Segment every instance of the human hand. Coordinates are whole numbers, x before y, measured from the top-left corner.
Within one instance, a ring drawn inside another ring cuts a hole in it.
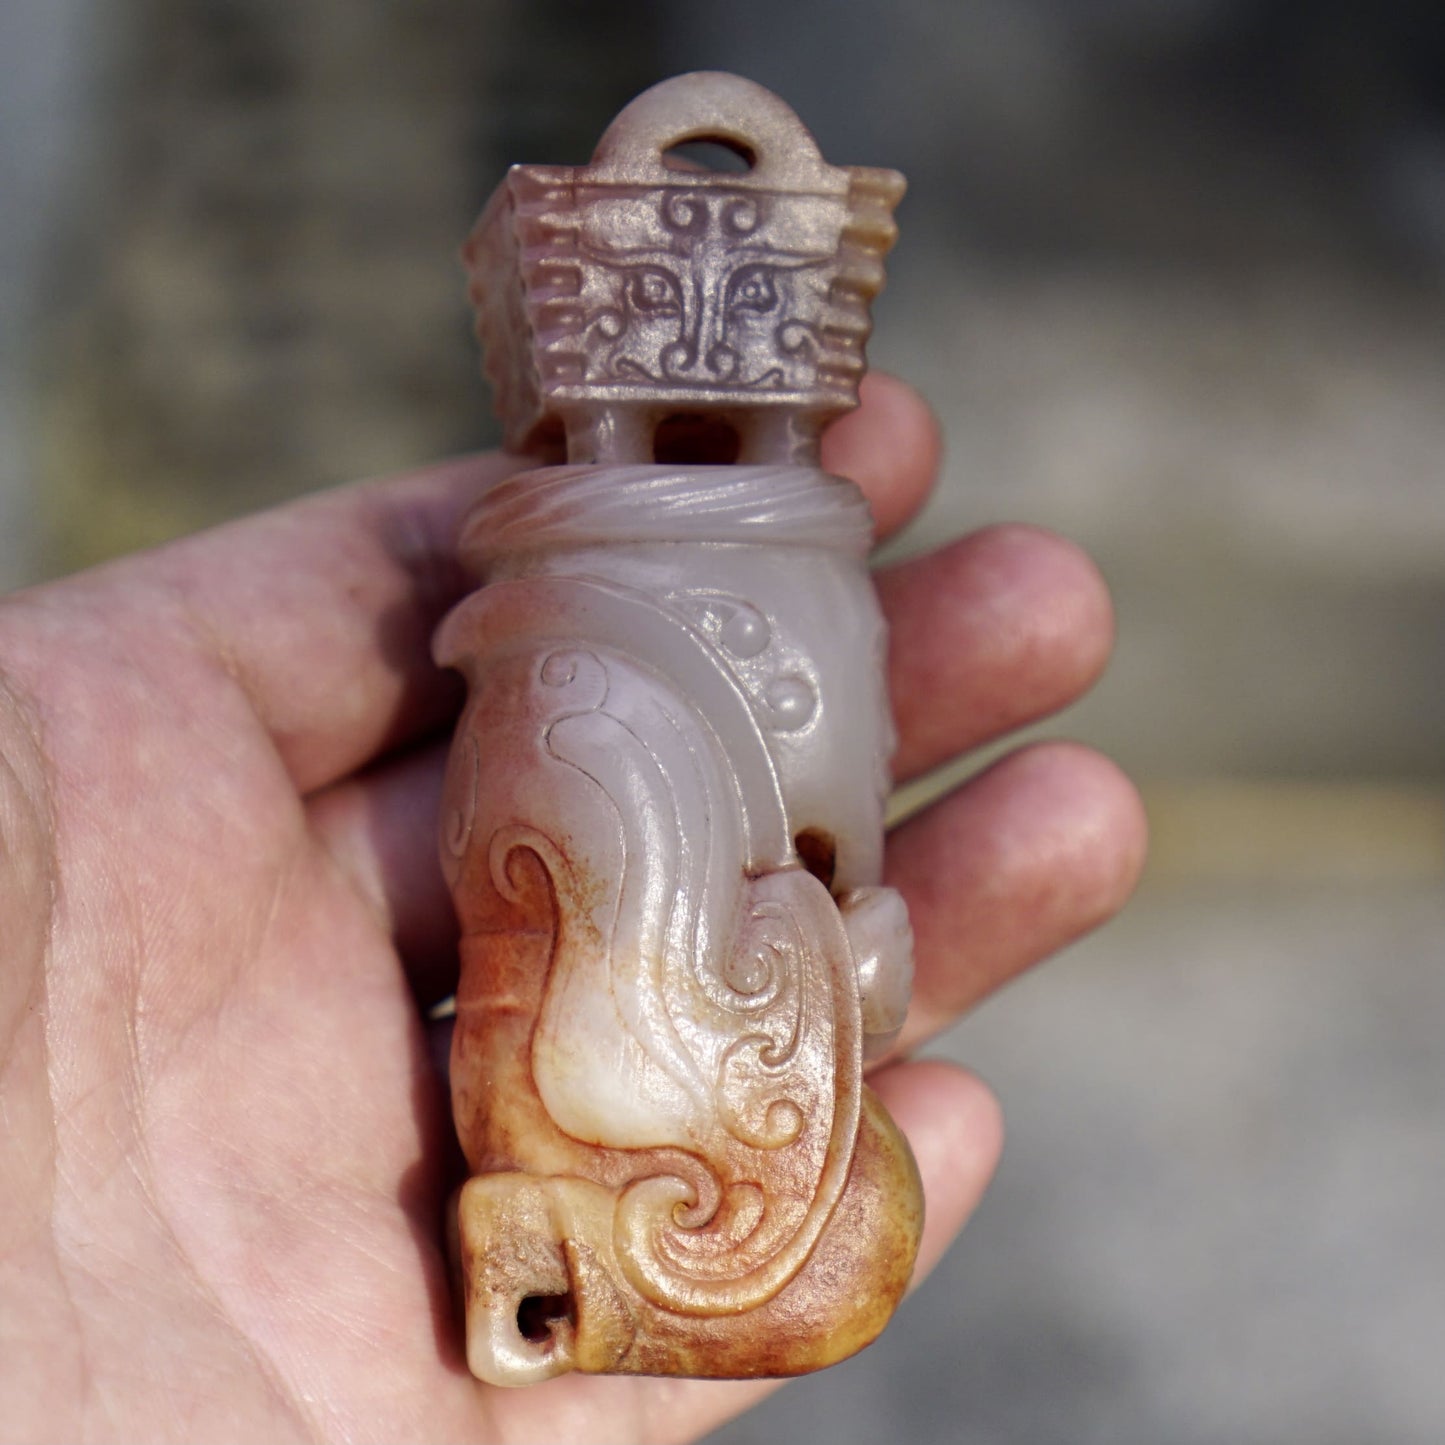
[[[439,1242],[454,1155],[445,1085],[429,1056],[423,1012],[455,984],[455,929],[433,842],[446,739],[461,687],[429,662],[430,633],[466,585],[451,556],[456,523],[482,484],[517,462],[486,456],[329,493],[0,601],[0,1438],[674,1440],[692,1438],[754,1401],[770,1384],[569,1376],[525,1391],[490,1391],[467,1374]],[[1111,914],[1132,889],[1143,851],[1143,819],[1134,791],[1108,762],[1075,745],[1042,744],[1011,755],[893,834],[886,879],[908,897],[917,943],[917,988],[902,1046],[916,1045],[1011,976]],[[894,770],[901,781],[1069,702],[1098,676],[1112,641],[1109,603],[1096,571],[1073,547],[1028,528],[981,532],[877,577],[892,629],[890,673],[901,739]],[[1001,1147],[997,1106],[977,1079],[940,1063],[891,1062],[871,1080],[916,1151],[929,1206],[919,1273],[935,1261],[981,1195]],[[921,506],[938,460],[928,411],[901,383],[873,377],[860,409],[828,432],[823,462],[863,485],[885,534]]]

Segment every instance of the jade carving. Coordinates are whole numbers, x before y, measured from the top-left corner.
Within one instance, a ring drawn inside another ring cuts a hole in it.
[[[865,566],[872,522],[860,491],[817,466],[821,427],[856,403],[869,319],[904,182],[894,171],[830,166],[788,106],[737,76],[703,72],[658,84],[620,112],[586,167],[514,166],[483,214],[464,249],[481,336],[509,447],[567,458],[495,484],[468,516],[459,545],[480,586],[444,620],[434,650],[469,683],[442,799],[441,853],[461,924],[462,966],[451,1069],[455,1122],[470,1171],[453,1214],[471,1370],[492,1384],[521,1385],[571,1370],[722,1377],[800,1374],[846,1357],[877,1336],[909,1281],[923,1214],[917,1173],[906,1142],[864,1082],[865,1060],[886,1050],[901,1025],[911,983],[911,936],[903,900],[881,884],[883,814],[892,731],[883,682],[885,630]],[[726,144],[747,168],[734,172],[689,167],[674,148],[697,139]]]

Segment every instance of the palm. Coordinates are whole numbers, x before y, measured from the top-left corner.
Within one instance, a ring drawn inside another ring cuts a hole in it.
[[[452,1150],[446,1100],[418,1008],[449,986],[449,915],[429,837],[443,746],[433,736],[455,699],[426,666],[426,637],[456,583],[431,553],[478,482],[478,464],[464,464],[391,486],[334,496],[11,601],[1,615],[0,771],[0,917],[18,920],[0,987],[1,1103],[10,1133],[0,1178],[0,1284],[34,1310],[23,1331],[0,1330],[8,1357],[31,1370],[7,1417],[16,1435],[682,1439],[743,1405],[760,1387],[570,1378],[524,1392],[486,1392],[464,1370],[439,1236]],[[970,974],[928,956],[930,938],[956,933],[969,885],[949,896],[908,862],[940,827],[997,852],[1000,821],[1030,785],[1027,776],[975,784],[972,806],[921,819],[897,849],[899,884],[913,895],[922,956],[918,1036],[1017,967],[1111,909],[1129,887],[1140,841],[1131,795],[1080,753],[1066,760],[1076,780],[1092,773],[1091,824],[1107,846],[1049,883],[1054,902],[1020,923],[997,899]],[[900,1066],[878,1081],[918,1149],[934,1215],[924,1253],[934,1255],[981,1189],[997,1146],[988,1099],[975,1083],[934,1068]],[[993,705],[1007,723],[1067,699],[1102,658],[1107,619],[1096,597],[1095,614],[1058,642],[1044,681],[1014,669],[1015,703]],[[903,760],[913,770],[982,735],[977,722],[938,723],[939,704],[905,688]],[[874,494],[879,511],[904,512],[924,486],[928,460]],[[895,625],[926,602],[893,582]],[[863,413],[842,440],[867,457],[870,421]],[[896,390],[874,393],[874,413],[911,406]],[[915,407],[907,421],[921,455],[929,445]],[[1013,905],[1042,882],[1018,876]],[[919,673],[949,686],[924,656]]]

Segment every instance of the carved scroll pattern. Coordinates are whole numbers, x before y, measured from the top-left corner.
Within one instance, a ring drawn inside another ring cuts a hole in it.
[[[552,578],[499,585],[478,594],[450,623],[483,706],[472,732],[480,749],[455,754],[444,833],[453,852],[485,849],[492,882],[506,895],[512,856],[525,849],[541,860],[554,888],[556,928],[549,973],[531,1047],[532,1075],[548,1114],[565,1135],[606,1149],[637,1151],[637,1171],[617,1197],[613,1243],[620,1268],[637,1291],[658,1307],[695,1315],[733,1314],[773,1297],[803,1266],[843,1191],[859,1124],[861,1040],[856,979],[847,939],[828,891],[790,861],[787,827],[765,741],[737,679],[704,633],[672,610],[626,590]],[[489,761],[484,704],[489,689],[504,698],[511,734],[505,776]],[[691,689],[661,680],[659,649],[672,677],[694,677]],[[518,756],[515,729],[520,715],[529,746]]]
[[[689,590],[670,593],[667,601],[687,614],[726,660],[727,665],[745,689],[761,722],[768,732],[798,732],[808,727],[818,712],[820,686],[810,661],[799,650],[784,648],[767,616],[745,598],[717,591]]]

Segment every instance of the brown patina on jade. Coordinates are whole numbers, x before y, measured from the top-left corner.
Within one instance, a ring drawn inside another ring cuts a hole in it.
[[[894,171],[828,166],[795,115],[771,93],[734,76],[685,75],[648,90],[618,115],[587,167],[515,166],[483,214],[464,251],[488,367],[511,448],[543,453],[565,446],[567,463],[520,473],[492,487],[468,516],[460,546],[480,585],[442,624],[435,653],[470,684],[443,795],[442,856],[463,931],[451,1075],[457,1130],[471,1170],[453,1214],[472,1371],[493,1384],[525,1384],[569,1370],[727,1377],[800,1374],[844,1358],[875,1339],[907,1287],[923,1217],[917,1172],[907,1144],[863,1080],[865,1061],[888,1049],[907,1009],[912,943],[902,899],[881,884],[883,812],[893,734],[883,689],[884,626],[865,570],[872,525],[857,488],[817,469],[817,441],[825,422],[856,404],[869,319],[904,182]],[[670,153],[696,140],[721,142],[743,159],[742,171],[702,171]]]

